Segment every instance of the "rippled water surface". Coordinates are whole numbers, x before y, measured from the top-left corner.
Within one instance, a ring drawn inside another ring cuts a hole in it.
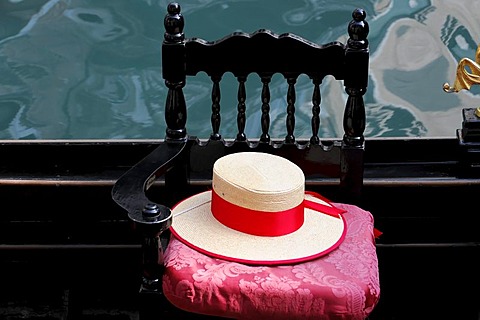
[[[0,139],[114,139],[163,138],[165,130],[163,109],[166,93],[161,73],[161,43],[163,39],[163,19],[168,1],[140,0],[0,0]],[[464,57],[474,58],[480,34],[479,12],[480,1],[364,0],[261,0],[206,0],[198,1],[180,1],[186,24],[185,31],[187,37],[198,37],[213,40],[235,31],[251,32],[266,27],[277,33],[292,32],[319,43],[346,39],[346,26],[355,7],[364,7],[370,25],[371,77],[365,99],[367,114],[366,136],[431,137],[455,135],[455,130],[461,127],[461,108],[480,106],[480,90],[462,91],[456,95],[442,92],[443,82],[453,83],[458,60]],[[191,134],[207,137],[210,133],[210,83],[202,76],[197,79],[189,79],[185,92],[189,107],[187,128]],[[341,136],[342,112],[345,96],[342,85],[325,81],[322,111],[322,137]],[[296,136],[310,136],[311,90],[307,79],[301,78],[297,85]],[[285,86],[279,77],[274,77],[272,84],[272,137],[285,136]],[[236,133],[236,91],[233,82],[222,87],[222,132],[224,137],[234,137]],[[255,85],[247,86],[247,137],[258,138],[260,90]]]

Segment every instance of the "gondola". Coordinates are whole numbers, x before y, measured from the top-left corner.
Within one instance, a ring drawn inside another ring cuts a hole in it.
[[[150,155],[165,141],[151,140],[0,140],[0,192],[1,196],[0,245],[0,265],[2,269],[0,280],[0,317],[10,318],[87,319],[136,319],[144,301],[138,295],[142,256],[141,235],[124,210],[112,198],[112,190],[125,172]],[[369,319],[478,319],[480,312],[480,294],[476,289],[480,283],[479,269],[480,239],[477,197],[480,193],[480,113],[476,106],[465,106],[461,111],[463,120],[449,138],[364,138],[363,183],[359,205],[375,214],[375,228],[381,232],[376,241],[382,291],[380,301]],[[340,192],[341,186],[337,178],[307,176],[307,183],[331,199]],[[161,203],[170,201],[164,175],[160,175],[148,183],[148,196]],[[211,181],[207,171],[198,170],[201,174],[183,188],[188,192],[209,188]],[[198,158],[198,168],[209,167],[211,159]],[[336,143],[327,139],[323,144]],[[189,137],[190,141],[198,141],[196,137]]]

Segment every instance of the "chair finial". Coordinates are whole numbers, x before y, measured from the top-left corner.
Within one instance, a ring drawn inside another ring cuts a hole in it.
[[[368,42],[367,37],[369,33],[369,25],[367,21],[365,21],[366,17],[366,12],[364,9],[358,8],[352,12],[352,18],[353,18],[349,24],[348,28],[349,40],[349,46],[357,48],[363,48],[368,46]]]
[[[166,31],[164,36],[165,41],[170,42],[180,42],[184,40],[184,35],[183,31],[184,27],[184,19],[181,13],[181,9],[180,4],[176,3],[177,2],[173,2],[168,4],[167,9],[167,14],[164,19],[164,26]]]

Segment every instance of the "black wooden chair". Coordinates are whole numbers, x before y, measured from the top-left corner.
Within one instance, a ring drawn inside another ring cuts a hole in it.
[[[162,297],[162,277],[164,270],[164,255],[170,236],[169,231],[172,221],[171,207],[181,199],[211,187],[212,167],[216,160],[231,153],[256,151],[269,153],[287,158],[299,166],[304,171],[306,188],[322,193],[336,203],[360,204],[363,181],[364,131],[366,122],[363,96],[367,90],[369,61],[368,35],[369,29],[364,9],[355,9],[347,29],[349,37],[345,44],[336,41],[321,45],[313,43],[293,34],[276,34],[264,28],[251,34],[235,32],[217,41],[211,42],[196,38],[184,38],[184,20],[178,3],[170,3],[164,22],[166,30],[162,47],[163,75],[168,91],[165,108],[166,134],[165,139],[158,142],[158,147],[119,178],[112,191],[113,200],[126,210],[136,229],[142,234],[143,268],[140,301],[146,312],[141,315],[168,314],[170,306]],[[211,137],[197,137],[189,135],[187,129],[187,108],[183,90],[188,83],[187,77],[195,76],[202,71],[212,79],[211,104]],[[342,80],[348,97],[346,103],[337,107],[344,109],[343,127],[345,135],[337,139],[323,139],[319,138],[322,80],[327,76],[333,76],[338,82]],[[236,139],[223,139],[221,131],[221,79],[226,73],[230,73],[238,80],[237,129]],[[287,83],[285,113],[285,139],[270,138],[270,82],[275,74],[282,74]],[[307,75],[312,81],[311,122],[311,137],[297,139],[295,135],[296,83],[300,75]],[[258,74],[262,84],[261,101],[254,105],[246,105],[246,83],[251,74]],[[255,108],[261,110],[261,136],[248,138],[245,131],[247,112]],[[374,234],[371,228],[366,233]]]

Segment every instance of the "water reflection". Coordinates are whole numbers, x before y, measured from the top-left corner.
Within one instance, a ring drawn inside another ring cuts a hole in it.
[[[93,0],[44,0],[38,1],[0,0],[0,139],[164,138],[163,105],[166,93],[161,74],[161,43],[163,39],[163,19],[168,1],[136,0],[97,1]],[[444,94],[442,84],[447,81],[453,82],[457,61],[464,57],[474,57],[480,32],[480,26],[476,17],[480,4],[472,1],[383,0],[341,1],[329,0],[263,1],[241,0],[186,0],[181,2],[186,21],[185,34],[212,40],[234,31],[250,32],[267,26],[277,33],[294,32],[319,43],[346,39],[346,22],[356,6],[366,8],[370,25],[371,75],[368,91],[365,97],[367,112],[366,136],[455,136],[455,130],[461,126],[461,108],[479,106],[479,89],[457,94]],[[210,85],[205,76],[189,80],[185,93],[188,105],[188,133],[205,137],[209,135]],[[341,136],[343,103],[345,96],[341,84],[324,80],[321,120],[323,126],[320,133],[324,137]],[[308,79],[303,77],[297,83],[296,136],[310,136],[311,92]],[[272,79],[271,121],[272,137],[285,136],[285,85],[280,77]],[[222,134],[227,138],[236,136],[236,88],[231,78],[222,88]],[[247,86],[247,137],[259,137],[260,80]]]

